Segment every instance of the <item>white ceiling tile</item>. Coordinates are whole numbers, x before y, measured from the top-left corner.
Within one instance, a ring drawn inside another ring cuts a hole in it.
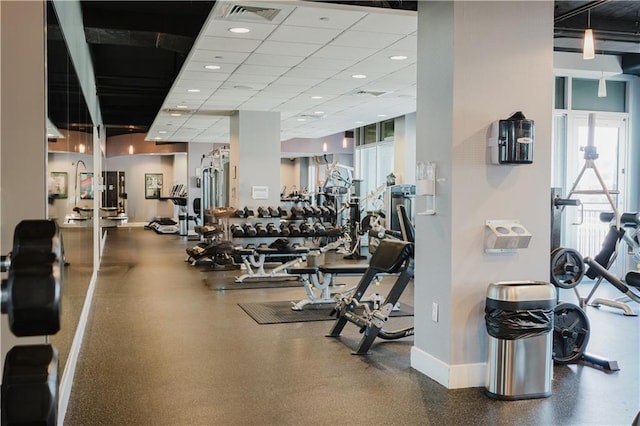
[[[261,40],[232,38],[228,37],[201,37],[197,42],[195,47],[199,50],[205,50],[229,52],[252,52],[261,44]]]
[[[195,71],[188,70],[184,70],[180,75],[180,80],[187,80],[195,82],[198,81],[198,82],[209,81],[221,82],[227,79],[231,74],[231,72],[208,72],[201,67],[201,70]]]
[[[274,84],[290,85],[299,86],[300,91],[304,91],[311,87],[312,87],[319,83],[325,79],[317,78],[293,77],[285,76],[281,76]]]
[[[306,57],[300,56],[291,56],[283,55],[267,54],[253,53],[245,62],[245,64],[250,65],[277,66],[293,67],[301,62]]]
[[[417,29],[417,12],[397,11],[394,13],[372,13],[366,16],[352,27],[353,30],[362,31],[369,31],[382,33],[405,34],[409,34],[415,32]]]
[[[287,42],[266,40],[255,50],[255,53],[264,54],[275,54],[280,55],[285,53],[289,55],[307,57],[323,46],[322,44],[300,43],[299,42],[285,41]]]
[[[293,40],[304,43],[317,44],[324,44],[329,42],[337,36],[342,31],[338,29],[318,28],[300,26],[289,26],[283,25],[274,30],[267,40],[274,41],[287,42]]]
[[[241,39],[253,39],[262,40],[268,37],[277,27],[277,25],[268,23],[241,22],[237,22],[221,20],[215,20],[205,25],[202,33],[206,36],[213,37],[221,37]],[[251,30],[247,33],[234,33],[229,31],[229,29],[235,27],[242,27]]]
[[[376,53],[377,49],[367,48],[358,48],[330,45],[323,47],[314,53],[311,57],[316,58],[338,59],[349,58],[358,61],[362,60]]]
[[[359,67],[357,64],[352,67],[344,71],[338,73],[333,76],[332,79],[341,79],[352,81],[359,85],[369,84],[369,82],[381,77],[385,74],[384,73],[371,70],[372,69],[362,69],[365,67]],[[352,76],[358,74],[363,74],[367,76],[366,78],[362,79],[353,78]]]
[[[350,30],[341,34],[331,42],[331,45],[338,46],[373,48],[384,48],[389,46],[401,39],[404,35],[379,32],[358,31]]]
[[[256,83],[259,84],[268,84],[278,79],[280,77],[276,75],[239,75],[233,74],[225,81],[235,83],[236,85],[241,84],[252,86]]]
[[[251,50],[242,52],[237,51],[208,50],[196,46],[192,52],[188,62],[195,61],[207,64],[239,64],[245,61],[250,54]],[[189,63],[186,64],[188,67]]]
[[[406,36],[395,43],[388,47],[388,49],[395,50],[412,52],[415,57],[417,46],[417,35],[412,34],[407,36]]]
[[[242,80],[240,81],[228,81],[224,83],[221,87],[221,89],[238,90],[246,91],[254,94],[258,92],[259,90],[263,90],[269,83],[262,83],[254,82],[250,83],[246,80]]]
[[[347,10],[334,9],[333,5],[321,4],[317,5],[309,5],[309,7],[298,7],[290,14],[284,22],[284,25],[290,25],[306,27],[327,28],[341,29],[349,27],[365,16],[366,12]]]
[[[223,78],[233,73],[238,65],[236,64],[226,64],[220,63],[214,64],[213,62],[189,61],[183,66],[181,78],[185,72],[201,73],[208,76],[212,76],[213,79],[217,76]],[[204,68],[208,65],[216,65],[221,68],[216,70],[211,70]]]
[[[289,94],[293,95],[297,94],[307,86],[293,85],[278,83],[277,81],[270,84],[261,91],[267,93],[272,93]]]
[[[182,78],[177,80],[174,86],[174,88],[187,93],[197,95],[204,92],[208,89],[214,89],[220,86],[221,81],[213,79],[204,79],[198,80],[192,79]],[[199,89],[201,92],[189,92],[188,89]]]
[[[291,67],[266,66],[256,65],[248,65],[244,64],[240,65],[236,71],[236,75],[261,75],[280,76],[287,72]]]
[[[286,73],[283,77],[307,78],[318,79],[324,79],[329,78],[336,74],[339,71],[333,70],[320,69],[306,68],[302,68],[296,67]]]
[[[357,59],[348,58],[344,58],[340,59],[334,58],[328,61],[327,58],[315,57],[311,57],[306,59],[296,66],[299,68],[307,68],[329,70],[340,71],[345,69],[357,63]]]

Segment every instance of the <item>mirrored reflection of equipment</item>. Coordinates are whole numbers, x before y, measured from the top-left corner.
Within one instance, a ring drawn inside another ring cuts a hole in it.
[[[397,185],[388,186],[384,195],[385,203],[385,210],[388,216],[387,219],[387,228],[398,231],[401,230],[400,225],[401,220],[397,213],[397,205],[404,205],[410,219],[413,220],[415,216],[415,204],[416,186],[408,184],[399,184]]]
[[[58,227],[54,221],[42,220],[24,220],[15,227],[12,253],[2,257],[0,264],[2,273],[7,273],[7,278],[2,280],[2,313],[7,314],[10,331],[17,337],[55,335],[60,330],[60,301],[64,270],[62,238]],[[50,344],[14,345],[5,357],[2,385],[2,425],[55,425],[57,421],[58,389],[58,350]]]

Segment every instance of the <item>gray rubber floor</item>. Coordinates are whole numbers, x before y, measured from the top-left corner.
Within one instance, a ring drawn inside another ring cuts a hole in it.
[[[589,351],[618,360],[622,370],[612,374],[582,365],[555,366],[552,396],[544,399],[500,402],[486,397],[482,388],[449,390],[412,369],[409,360],[412,339],[375,343],[369,356],[361,357],[350,355],[360,336],[355,326],[347,325],[341,340],[324,338],[333,323],[324,321],[265,325],[256,324],[237,304],[304,299],[303,287],[216,291],[205,285],[206,278],[232,276],[234,272],[212,272],[185,264],[185,248],[195,244],[173,235],[158,235],[151,231],[133,228],[110,229],[90,320],[78,365],[65,425],[610,425],[629,425],[640,407],[639,342],[639,319],[593,308],[587,310],[593,327]],[[411,324],[413,317],[392,318],[390,328]],[[415,307],[412,288],[408,288],[401,300]],[[384,291],[389,282],[385,280],[378,290]]]

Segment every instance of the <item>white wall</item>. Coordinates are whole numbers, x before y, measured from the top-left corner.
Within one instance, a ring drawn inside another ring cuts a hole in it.
[[[125,171],[127,197],[125,210],[130,223],[146,223],[159,216],[177,217],[177,210],[172,202],[167,200],[145,199],[145,173],[163,173],[163,191],[162,196],[168,196],[172,186],[176,183],[186,183],[186,154],[180,154],[169,155],[131,155],[106,158],[104,171]],[[178,159],[174,163],[174,156]]]
[[[483,311],[487,286],[495,281],[526,280],[548,281],[549,242],[549,190],[550,186],[553,89],[553,2],[419,2],[418,18],[418,99],[416,121],[417,161],[436,161],[439,181],[436,188],[437,210],[435,216],[418,216],[415,221],[417,234],[415,288],[416,310],[415,319],[416,333],[411,362],[412,366],[450,388],[484,386],[486,358],[486,336]],[[502,166],[489,164],[486,145],[487,132],[492,122],[506,117],[519,110],[535,121],[536,131],[534,163],[530,165]],[[488,254],[484,252],[485,220],[517,219],[534,235],[528,248],[507,254]],[[431,321],[431,303],[439,303],[439,321]]]
[[[1,113],[0,142],[0,229],[0,254],[10,253],[13,243],[13,230],[22,219],[45,219],[47,209],[47,180],[45,86],[45,39],[43,33],[45,26],[44,18],[46,14],[44,2],[19,2],[1,1],[0,6],[0,107]],[[2,366],[7,351],[15,344],[44,343],[44,337],[26,338],[17,338],[10,332],[6,315],[1,315],[1,338]]]

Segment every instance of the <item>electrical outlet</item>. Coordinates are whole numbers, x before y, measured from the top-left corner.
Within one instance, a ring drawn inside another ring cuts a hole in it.
[[[437,303],[433,301],[432,306],[432,321],[434,322],[438,322],[439,307]]]

